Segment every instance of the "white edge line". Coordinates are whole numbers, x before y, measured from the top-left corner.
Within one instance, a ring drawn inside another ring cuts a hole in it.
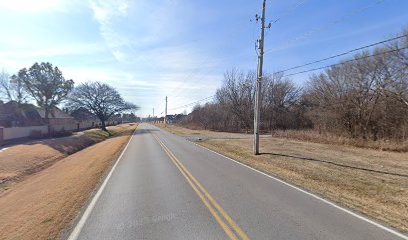
[[[129,145],[132,140],[134,135],[137,128],[136,126],[136,129],[132,132],[132,136],[131,137],[127,143],[121,154],[113,166],[101,185],[84,212],[79,221],[69,236],[67,240],[76,240],[78,237],[81,231],[92,211],[105,188],[108,182],[116,167],[122,158]]]
[[[336,208],[345,212],[353,216],[371,224],[386,231],[395,235],[403,239],[408,240],[408,236],[405,235],[392,229],[378,223],[365,217],[355,213],[334,203],[330,201],[320,197],[312,193],[302,189],[296,186],[286,182],[280,179],[267,174],[261,171],[244,164],[240,162],[208,148],[186,139],[188,142],[193,143],[193,144],[223,157],[240,165],[248,168],[263,175],[288,186],[299,191],[308,195]]]

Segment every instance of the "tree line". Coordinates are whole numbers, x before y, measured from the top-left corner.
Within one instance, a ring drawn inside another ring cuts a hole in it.
[[[101,128],[106,131],[106,123],[111,117],[124,112],[139,109],[136,105],[125,101],[116,89],[106,84],[99,82],[88,82],[82,83],[75,87],[73,79],[65,79],[60,69],[47,62],[35,63],[29,68],[24,68],[18,71],[18,73],[11,76],[3,71],[0,75],[0,99],[7,101],[13,101],[19,104],[26,103],[34,99],[38,107],[44,109],[45,115],[45,122],[48,123],[50,113],[54,108],[61,104],[65,105],[69,111],[73,112],[79,109],[86,111],[98,118],[101,122]]]
[[[310,75],[302,87],[296,85],[292,79],[285,77],[284,73],[266,74],[262,80],[263,87],[261,94],[261,131],[268,132],[275,130],[298,129],[314,129],[320,132],[328,132],[349,137],[375,140],[384,139],[407,140],[408,134],[408,29],[402,32],[405,37],[396,40],[384,46],[375,48],[371,51],[363,51],[328,68],[324,72]],[[216,91],[215,100],[202,106],[197,105],[183,123],[188,126],[221,131],[252,131],[253,123],[256,73],[252,71],[246,73],[237,69],[233,69],[225,72],[222,86]]]

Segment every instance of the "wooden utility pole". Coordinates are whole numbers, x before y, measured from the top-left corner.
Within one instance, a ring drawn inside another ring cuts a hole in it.
[[[259,154],[259,135],[260,115],[261,93],[263,73],[263,67],[264,45],[264,32],[266,28],[270,28],[270,24],[265,28],[265,17],[266,5],[266,0],[263,0],[262,9],[262,15],[260,18],[256,14],[256,21],[261,20],[261,31],[260,38],[258,41],[258,47],[259,51],[258,58],[257,75],[256,86],[256,91],[254,109],[254,148],[254,154],[257,155]]]
[[[164,124],[166,128],[167,120],[167,107],[168,99],[166,95],[165,102],[165,111]]]

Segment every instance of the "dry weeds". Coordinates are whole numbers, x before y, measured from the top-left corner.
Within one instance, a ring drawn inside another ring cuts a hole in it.
[[[345,145],[357,147],[361,148],[365,148],[376,149],[386,151],[404,152],[408,152],[408,141],[403,142],[403,141],[398,142],[389,140],[380,140],[376,141],[360,139],[355,139],[343,136],[336,135],[328,133],[319,133],[314,130],[290,130],[284,131],[280,130],[278,131],[273,131],[271,135],[275,137],[285,138],[318,143],[330,144]]]

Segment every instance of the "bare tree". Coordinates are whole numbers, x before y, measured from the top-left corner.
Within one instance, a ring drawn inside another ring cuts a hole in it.
[[[280,128],[284,129],[293,127],[295,119],[291,112],[294,106],[298,104],[300,100],[301,94],[301,88],[295,86],[293,82],[288,79],[284,79],[282,74],[273,74],[273,75],[264,77],[264,84],[262,96],[262,106],[263,118],[267,128],[271,130],[275,128]]]
[[[313,105],[311,115],[320,131],[322,127],[326,130],[341,134],[345,131],[353,138],[373,139],[386,138],[405,139],[405,131],[407,122],[408,112],[405,101],[408,85],[403,63],[399,63],[394,54],[402,54],[395,52],[389,52],[389,49],[380,48],[376,48],[372,57],[368,57],[370,53],[366,52],[354,55],[355,61],[348,61],[333,67],[321,74],[312,76],[308,84],[308,88],[307,97]]]
[[[184,123],[194,127],[198,126],[215,130],[228,131],[244,131],[249,132],[253,125],[254,109],[255,83],[256,77],[255,73],[251,71],[245,73],[237,69],[233,69],[224,73],[224,81],[222,87],[217,90],[215,102],[201,106],[196,106]],[[266,75],[263,79],[263,90],[261,94],[261,109],[262,113],[261,122],[261,130],[270,130],[273,128],[300,128],[297,126],[305,126],[304,121],[305,116],[301,107],[300,102],[302,90],[296,86],[288,79],[283,79],[282,75],[274,74],[276,75]]]
[[[392,42],[384,51],[394,50],[384,58],[384,56],[376,57],[386,63],[383,64],[389,74],[389,78],[386,78],[383,84],[384,94],[396,99],[402,103],[408,108],[408,48],[408,27],[403,32],[405,37],[396,41]]]
[[[10,85],[10,77],[8,73],[7,73],[3,70],[0,74],[0,97],[1,97],[8,100],[11,98]]]
[[[83,108],[95,115],[101,122],[102,126],[101,128],[105,131],[107,131],[106,126],[106,122],[110,118],[116,114],[131,110],[136,110],[139,108],[135,105],[124,101],[124,100],[117,91],[117,90],[106,84],[98,82],[92,82],[90,83],[84,83],[75,88],[69,97],[67,105],[72,110]]]
[[[236,69],[232,69],[224,74],[224,82],[222,87],[217,90],[216,97],[219,103],[225,106],[238,118],[241,124],[245,127],[247,131],[251,128],[254,114],[252,109],[253,109],[255,89],[254,86],[256,76],[254,72],[249,72],[246,74],[243,72]]]
[[[304,89],[296,86],[290,79],[285,79],[282,74],[265,75],[263,79],[263,86],[261,94],[261,130],[315,128],[321,132],[329,132],[339,135],[346,135],[350,137],[375,140],[382,139],[407,140],[408,134],[408,27],[403,33],[404,37],[394,41],[386,46],[378,47],[371,51],[361,52],[329,68],[324,72],[310,76]],[[248,130],[252,128],[255,75],[251,72],[247,73],[235,69],[225,72],[223,84],[216,92],[216,102],[197,107],[186,119],[185,123],[192,125],[224,131],[237,131]]]
[[[26,101],[28,97],[27,93],[24,88],[23,83],[20,79],[15,77],[15,76],[11,77],[8,73],[3,70],[0,74],[0,97],[1,97],[7,101],[15,101],[20,104]]]

